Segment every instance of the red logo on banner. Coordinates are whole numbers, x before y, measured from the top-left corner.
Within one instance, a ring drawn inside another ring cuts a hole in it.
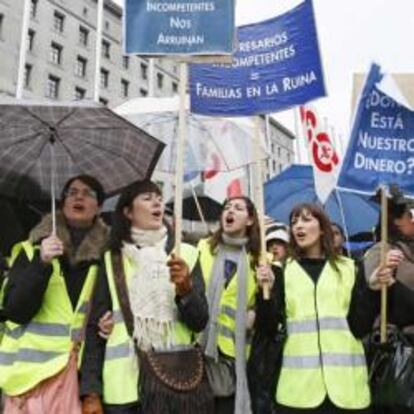
[[[339,162],[339,159],[333,147],[329,137],[326,133],[318,133],[312,143],[312,155],[314,160],[314,164],[318,167],[317,168],[324,172],[331,172],[335,166],[337,166]]]
[[[310,109],[302,106],[300,109],[301,120],[305,127],[305,133],[309,143],[311,146],[311,152],[313,159],[313,164],[320,170],[327,173],[332,171],[339,163],[339,158],[333,146],[329,136],[326,132],[318,132],[322,129],[318,123],[317,115]]]
[[[217,175],[220,170],[220,157],[216,154],[214,153],[210,155],[210,166],[202,173],[203,180],[210,179]]]

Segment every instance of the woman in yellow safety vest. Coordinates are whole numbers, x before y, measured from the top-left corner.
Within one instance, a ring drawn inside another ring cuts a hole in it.
[[[378,268],[369,276],[367,285],[361,269],[357,269],[353,260],[337,254],[334,249],[332,229],[329,219],[319,206],[311,204],[301,204],[293,209],[290,216],[290,255],[283,269],[283,277],[274,277],[271,272],[259,274],[259,286],[265,282],[273,285],[270,301],[258,300],[256,328],[273,336],[282,319],[286,324],[287,336],[284,346],[280,372],[275,392],[276,410],[278,414],[319,413],[337,414],[342,413],[370,413],[370,395],[366,363],[361,338],[368,333],[379,310],[379,291],[381,284],[393,285],[392,270],[395,264],[389,261],[384,268]]]
[[[0,347],[0,386],[6,395],[5,412],[22,414],[41,413],[80,413],[81,407],[79,397],[77,364],[79,351],[83,342],[83,334],[95,282],[99,260],[108,240],[109,228],[97,217],[104,198],[103,186],[94,178],[87,175],[80,175],[69,180],[64,187],[62,194],[62,208],[56,214],[56,235],[52,234],[52,215],[47,215],[31,232],[28,240],[18,244],[13,248],[11,260],[13,264],[7,276],[4,294],[2,317],[6,319],[5,330]]]
[[[208,239],[204,239],[199,242],[200,262],[206,286],[210,317],[207,327],[201,336],[200,340],[207,358],[207,374],[215,396],[215,414],[251,414],[251,406],[246,375],[246,361],[250,347],[251,338],[248,331],[252,324],[251,310],[254,306],[257,290],[256,277],[260,248],[260,235],[258,218],[255,206],[249,198],[236,196],[225,201],[220,219],[220,226],[216,233]]]
[[[197,395],[192,391],[180,393],[153,378],[150,387],[144,378],[149,378],[141,357],[166,352],[173,357],[184,350],[194,351],[195,334],[203,330],[208,320],[208,308],[204,290],[204,283],[198,261],[198,252],[194,247],[181,243],[180,257],[173,252],[173,240],[171,232],[164,223],[164,206],[160,188],[153,182],[147,180],[138,182],[126,189],[119,198],[113,218],[109,249],[104,255],[104,259],[99,271],[97,287],[87,333],[86,343],[81,372],[81,395],[83,399],[83,414],[140,414],[167,414],[209,414],[207,399],[212,403],[211,392],[207,384]],[[114,327],[107,340],[98,335],[97,326],[99,317],[108,311],[112,311]],[[187,360],[174,365],[173,375],[179,376],[189,368],[191,361]]]

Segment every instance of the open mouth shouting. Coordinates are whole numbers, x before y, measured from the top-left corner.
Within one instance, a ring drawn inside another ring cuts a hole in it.
[[[160,210],[156,210],[152,212],[152,217],[156,220],[161,220],[162,218],[162,211]]]
[[[306,239],[306,232],[302,231],[299,231],[295,232],[295,237],[298,244],[303,243]]]
[[[231,228],[235,222],[235,217],[234,219],[233,215],[229,214],[224,219],[224,228]]]
[[[81,213],[80,214],[85,212],[85,208],[84,204],[80,203],[74,203],[72,207],[73,211],[77,213]]]

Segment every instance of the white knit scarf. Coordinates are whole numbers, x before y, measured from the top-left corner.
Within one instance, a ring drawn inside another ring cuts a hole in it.
[[[164,226],[159,230],[144,230],[132,227],[131,232],[132,243],[124,243],[122,250],[123,255],[131,262],[134,272],[128,283],[128,290],[132,313],[134,317],[134,331],[133,335],[139,347],[144,350],[155,349],[169,349],[174,345],[173,326],[178,317],[175,302],[175,292],[174,287],[170,280],[169,270],[166,265],[167,255],[165,248],[167,240],[167,231]]]

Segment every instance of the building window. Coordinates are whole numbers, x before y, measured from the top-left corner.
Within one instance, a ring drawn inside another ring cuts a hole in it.
[[[178,93],[178,86],[177,82],[172,82],[172,89],[173,93]]]
[[[2,14],[0,14],[0,40],[3,36],[3,29],[4,15]]]
[[[277,149],[278,157],[280,160],[281,154],[281,148],[279,147]]]
[[[47,81],[46,90],[46,97],[52,98],[53,99],[57,99],[59,96],[60,79],[54,76],[50,75],[49,76]]]
[[[110,25],[108,21],[105,21],[105,30],[107,30],[108,31],[110,27]]]
[[[74,96],[75,100],[80,100],[84,99],[86,94],[86,90],[82,88],[78,87],[75,87],[75,91]]]
[[[83,78],[86,77],[87,63],[87,59],[80,56],[77,56],[77,59],[75,69],[75,74],[78,76]]]
[[[107,88],[109,84],[109,71],[105,69],[101,69],[101,71],[100,86],[103,88]]]
[[[55,11],[54,15],[53,26],[54,30],[60,33],[62,33],[64,29],[64,19],[65,19],[64,15],[60,14],[59,12]]]
[[[84,7],[83,10],[83,16],[86,17],[88,16],[88,8]]]
[[[108,105],[108,100],[104,98],[100,97],[99,100],[100,103],[106,106]]]
[[[129,56],[124,56],[122,57],[123,63],[123,67],[124,69],[128,69],[129,67]]]
[[[121,79],[121,88],[122,96],[125,98],[127,98],[129,93],[129,82],[127,80],[123,79]]]
[[[141,77],[143,80],[147,80],[148,76],[148,66],[145,64],[141,63],[140,67],[141,69]]]
[[[84,46],[87,46],[88,44],[89,30],[82,26],[80,26],[79,29],[79,43]]]
[[[35,31],[31,29],[29,29],[28,32],[28,36],[27,45],[28,51],[32,51],[34,46],[34,43]]]
[[[32,65],[28,64],[25,65],[24,80],[24,86],[26,89],[30,87],[32,70]]]
[[[287,153],[287,160],[290,165],[291,162],[291,154],[289,153]]]
[[[163,85],[163,82],[164,78],[163,74],[159,73],[157,75],[157,85],[159,89],[162,89]]]
[[[139,93],[140,91],[140,96],[145,97],[148,95],[148,91],[146,89],[140,88]]]
[[[104,40],[102,42],[102,56],[108,59],[110,58],[110,43],[108,41]]]
[[[56,43],[53,42],[51,43],[50,60],[52,63],[60,65],[61,64],[62,56],[62,46]]]
[[[36,17],[37,15],[38,0],[31,0],[30,9],[30,16],[32,19]]]

